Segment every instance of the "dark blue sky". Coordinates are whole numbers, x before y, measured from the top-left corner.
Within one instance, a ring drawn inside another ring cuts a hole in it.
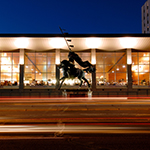
[[[51,34],[60,33],[59,27],[67,29],[68,33],[82,33],[80,34],[88,33],[92,34],[93,33],[103,34],[108,33],[142,33],[141,24],[141,6],[147,1],[145,0],[86,0],[4,0],[0,2],[0,33],[47,33]]]

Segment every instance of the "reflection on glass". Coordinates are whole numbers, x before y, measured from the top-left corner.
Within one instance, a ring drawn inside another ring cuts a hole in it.
[[[48,86],[52,85],[51,82],[55,82],[56,84],[55,69],[55,53],[51,53],[47,52],[49,53],[27,53],[25,54],[29,57],[25,57],[25,75],[24,82],[25,86]],[[52,72],[52,74],[49,74],[49,72]]]
[[[149,63],[150,65],[149,60],[150,62],[149,56],[150,56],[148,52],[135,52],[133,53],[132,54],[133,61],[132,68],[132,76],[133,84],[134,86],[138,85],[143,86],[148,86],[149,84],[149,77],[150,79],[149,75],[150,77],[149,72],[150,72],[149,69]]]
[[[97,52],[96,72],[97,87],[98,86],[103,86],[101,85],[110,86],[126,86],[127,84],[126,80],[127,76],[126,77],[127,71],[127,63],[126,53],[124,52],[108,52],[110,53]],[[101,60],[98,59],[101,58]]]
[[[19,80],[19,53],[17,52],[10,52],[6,53],[0,53],[0,70],[1,74],[0,78],[1,82],[1,87],[6,86],[10,86],[14,85],[14,82],[17,82],[16,86],[17,84],[18,86]]]

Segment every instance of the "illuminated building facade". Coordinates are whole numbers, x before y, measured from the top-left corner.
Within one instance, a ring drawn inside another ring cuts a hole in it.
[[[90,74],[85,73],[85,76],[91,84],[93,95],[108,95],[149,95],[150,79],[150,36],[141,34],[131,35],[121,35],[119,34],[115,35],[111,34],[111,35],[106,34],[102,35],[98,34],[94,35],[80,34],[68,34],[66,39],[70,40],[69,44],[75,46],[71,49],[81,57],[83,61],[87,60],[95,66],[97,72]],[[16,35],[1,34],[0,39],[0,96],[57,96],[62,94],[61,90],[57,90],[59,84],[58,80],[62,77],[62,71],[58,67],[61,61],[68,58],[69,51],[63,36],[61,35],[43,34]],[[87,86],[85,82],[80,90],[78,89],[80,83],[78,79],[71,80],[67,79],[61,88],[76,92],[77,91],[82,92],[87,91]],[[76,62],[75,67],[81,68]]]
[[[142,16],[142,33],[150,33],[150,0],[147,0],[141,8]]]

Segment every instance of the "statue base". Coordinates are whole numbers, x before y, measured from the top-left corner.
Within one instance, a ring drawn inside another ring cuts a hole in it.
[[[62,93],[62,95],[63,97],[67,97],[67,91],[65,89]]]
[[[88,97],[92,97],[92,92],[89,88],[88,95],[87,93]]]
[[[91,89],[87,90],[68,90],[64,89],[62,92],[62,96],[65,97],[92,97],[92,93]]]

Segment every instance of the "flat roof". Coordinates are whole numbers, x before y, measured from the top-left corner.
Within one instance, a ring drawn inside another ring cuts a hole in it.
[[[147,33],[143,34],[145,33],[137,34],[73,34],[65,33],[64,35],[62,34],[29,34],[25,33],[25,34],[23,33],[19,34],[14,34],[16,33],[12,34],[5,33],[7,34],[0,34],[0,37],[65,37],[63,36],[68,37],[150,37],[150,34]]]
[[[35,51],[50,51],[56,49],[64,50],[69,51],[68,47],[64,39],[69,39],[72,41],[67,43],[70,45],[74,45],[74,46],[71,51],[82,51],[89,50],[93,48],[97,50],[98,51],[114,51],[123,50],[127,48],[131,48],[135,50],[148,51],[150,51],[150,34],[64,34],[66,35],[60,34],[0,34],[0,51],[11,51],[22,48],[17,46],[16,45],[15,43],[18,38],[19,40],[21,36],[28,39],[28,45],[23,48],[28,50]],[[59,40],[57,39],[61,39],[61,41]]]

